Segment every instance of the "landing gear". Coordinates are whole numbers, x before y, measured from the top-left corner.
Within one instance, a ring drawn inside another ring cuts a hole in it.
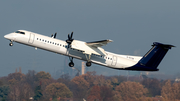
[[[69,65],[70,67],[74,67],[74,63],[72,62],[70,62]]]
[[[73,58],[74,57],[69,57],[70,61],[69,65],[70,67],[74,67]]]
[[[11,41],[9,44],[9,46],[13,46],[13,42]]]
[[[88,61],[86,64],[87,67],[90,67],[91,65],[91,61]]]
[[[90,57],[91,59],[91,55],[89,54],[85,54],[87,61],[86,66],[89,67],[90,67],[92,62],[91,63]]]
[[[91,59],[90,61],[91,55],[87,54],[85,54],[87,60],[86,65],[88,67],[90,67],[92,64]],[[74,57],[69,57],[70,62],[69,63],[69,67],[74,67],[73,58]]]

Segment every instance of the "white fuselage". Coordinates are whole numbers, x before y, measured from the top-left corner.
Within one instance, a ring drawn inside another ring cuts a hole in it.
[[[71,48],[67,48],[68,46],[68,44],[64,41],[57,39],[46,36],[31,32],[23,30],[22,31],[26,33],[24,34],[14,33],[10,33],[10,34],[3,36],[6,38],[12,41],[14,41],[23,44],[28,45],[33,47],[42,49],[56,53],[63,55],[69,56],[75,58],[82,60],[87,61],[85,54],[82,51]],[[121,69],[125,68],[130,67],[136,64],[142,57],[137,56],[121,55],[120,55],[105,51],[106,53],[106,55],[105,56],[93,54],[91,55],[91,59],[92,63],[93,63],[109,67],[114,68],[121,68]],[[78,42],[82,42],[82,43],[84,42],[80,41]],[[77,39],[76,41],[78,41]]]

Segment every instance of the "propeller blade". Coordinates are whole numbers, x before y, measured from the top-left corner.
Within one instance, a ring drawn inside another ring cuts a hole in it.
[[[53,34],[50,36],[53,37]]]
[[[71,34],[71,40],[73,36],[73,31]]]
[[[71,39],[69,33],[68,36],[68,40],[70,40]]]
[[[57,32],[54,34],[54,38],[56,38]]]

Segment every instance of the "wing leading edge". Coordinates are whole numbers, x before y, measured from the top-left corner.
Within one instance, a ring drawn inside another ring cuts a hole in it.
[[[86,45],[94,47],[100,47],[105,45],[113,41],[111,40],[103,40],[99,41],[89,42],[86,42]]]

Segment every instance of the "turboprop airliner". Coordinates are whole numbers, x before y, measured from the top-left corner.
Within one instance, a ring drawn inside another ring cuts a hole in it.
[[[24,30],[19,30],[12,33],[8,34],[4,36],[6,39],[10,40],[9,46],[13,46],[13,42],[15,42],[23,44],[34,47],[37,51],[38,48],[59,54],[64,55],[69,57],[70,63],[69,61],[69,66],[72,67],[74,66],[73,58],[79,59],[85,61],[86,61],[86,67],[90,67],[92,63],[93,63],[111,68],[115,69],[124,70],[148,71],[157,71],[160,69],[156,69],[168,51],[170,49],[175,46],[172,45],[159,43],[160,42],[154,42],[151,49],[142,57],[138,56],[122,55],[109,52],[104,50],[102,47],[103,46],[113,41],[111,40],[104,40],[89,42],[85,42],[73,39],[73,32],[70,34],[68,34],[68,39],[64,41],[62,40],[56,39],[56,37],[57,33],[51,35],[50,37],[39,34],[32,32]]]

